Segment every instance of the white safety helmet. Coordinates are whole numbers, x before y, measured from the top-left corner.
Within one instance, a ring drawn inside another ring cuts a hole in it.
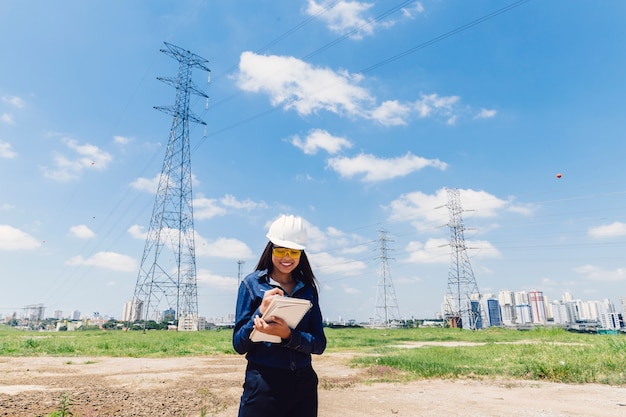
[[[274,245],[294,249],[303,250],[307,242],[307,233],[303,218],[291,215],[282,215],[272,223],[266,236]]]

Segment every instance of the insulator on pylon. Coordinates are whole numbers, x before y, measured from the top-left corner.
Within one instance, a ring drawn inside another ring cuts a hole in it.
[[[206,100],[205,109],[208,109],[209,105],[209,100],[207,96]]]

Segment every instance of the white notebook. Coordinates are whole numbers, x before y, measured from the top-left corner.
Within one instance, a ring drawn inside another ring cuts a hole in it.
[[[310,301],[304,299],[280,296],[275,296],[263,316],[267,322],[271,321],[270,317],[274,316],[283,319],[290,328],[294,329],[298,324],[302,318],[312,306]],[[249,338],[254,342],[268,341],[274,343],[280,343],[282,339],[278,336],[269,334],[253,330]]]

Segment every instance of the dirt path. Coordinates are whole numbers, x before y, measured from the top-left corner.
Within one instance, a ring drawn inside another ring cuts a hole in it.
[[[134,417],[175,416],[198,417],[204,409],[206,417],[236,417],[246,359],[239,356],[215,356],[159,359],[113,358],[18,358],[0,357],[0,416],[21,417],[45,416],[60,407],[62,394],[66,394],[72,402],[71,410],[76,417]],[[349,355],[328,353],[315,358],[314,366],[320,376],[320,417],[416,416],[425,417],[479,417],[563,417],[567,416],[626,417],[626,387],[613,387],[593,384],[571,385],[524,381],[426,380],[403,384],[374,383],[364,385],[365,371],[351,368],[346,365]]]

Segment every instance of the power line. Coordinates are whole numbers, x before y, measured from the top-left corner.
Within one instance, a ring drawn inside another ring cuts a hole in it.
[[[473,27],[506,12],[522,5],[530,1],[531,0],[520,0],[489,14],[449,31],[430,40],[422,43],[370,66],[363,69],[357,72],[362,74],[366,73],[395,61],[406,56],[439,42]]]
[[[358,74],[365,74],[404,57],[434,44],[440,41],[453,36],[520,6],[531,0],[520,0],[511,4],[470,22],[404,51],[356,72]],[[273,112],[278,110],[280,107],[273,107],[258,114],[254,115],[208,134],[206,137],[213,137],[242,125]],[[349,34],[340,37],[305,56],[305,58],[309,58],[339,43],[349,36]],[[409,1],[392,8],[383,13],[379,18],[385,17],[398,10],[404,5],[411,2]],[[195,150],[203,144],[204,140],[200,140],[194,150]],[[224,100],[231,99],[231,97]]]

